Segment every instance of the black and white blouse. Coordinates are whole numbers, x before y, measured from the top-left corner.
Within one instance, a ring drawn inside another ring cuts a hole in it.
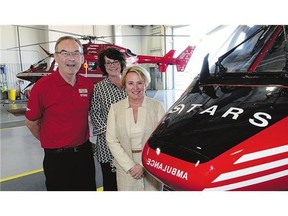
[[[106,138],[106,130],[108,113],[111,105],[127,97],[127,94],[124,88],[120,89],[107,78],[94,85],[94,91],[92,101],[91,103],[90,116],[93,127],[93,134],[96,138],[96,150],[95,154],[96,158],[99,163],[105,163],[110,162],[112,167],[112,155],[107,145]]]

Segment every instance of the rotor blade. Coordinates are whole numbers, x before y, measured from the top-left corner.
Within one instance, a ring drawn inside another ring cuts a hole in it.
[[[218,26],[206,33],[206,35],[212,35],[212,34],[217,32],[223,29],[224,28],[225,28],[229,25],[220,25]]]
[[[38,30],[50,31],[53,32],[60,33],[68,35],[76,36],[79,37],[80,40],[87,40],[91,42],[91,40],[96,40],[102,41],[100,40],[98,39],[103,39],[109,36],[99,36],[78,34],[69,32],[61,31],[60,30],[48,29],[39,27],[31,26],[15,25],[16,26],[24,28],[28,28]],[[109,43],[109,42],[102,40],[103,41],[101,42]],[[43,43],[38,43],[41,44],[45,44]],[[38,44],[34,44],[32,45],[36,45]],[[27,46],[29,46],[28,44]]]
[[[13,49],[26,47],[38,45],[50,43],[57,42],[55,41],[50,41],[46,42],[42,42],[31,44],[14,47],[8,48],[5,50],[12,50]]]
[[[80,34],[68,32],[59,30],[49,29],[39,27],[31,26],[15,25],[16,26],[24,28],[28,28],[37,30],[41,30],[54,32],[59,33],[70,35],[76,36],[80,38],[78,39],[87,40],[92,40],[103,39],[109,36],[102,36],[86,35]]]
[[[69,32],[61,31],[60,30],[48,29],[39,27],[31,26],[15,25],[16,26],[24,28],[36,29],[37,30],[51,31],[53,32],[67,34],[72,35],[80,37],[84,36],[79,34]]]
[[[190,37],[190,35],[170,35],[160,34],[158,35],[122,35],[106,36],[102,36],[103,38],[112,37]]]
[[[90,43],[93,39],[94,40],[100,41],[107,44],[113,44],[111,43],[101,39],[107,38],[124,37],[190,37],[190,35],[173,35],[159,34],[133,35],[118,35],[100,36],[88,35],[84,35],[68,32],[57,30],[45,28],[38,27],[34,26],[24,25],[14,25],[17,27],[28,28],[38,30],[50,31],[53,32],[66,34],[75,36],[79,37],[80,40],[88,40]],[[50,43],[55,42],[57,41],[50,41],[48,42],[42,42],[26,45],[19,46],[15,47],[7,48],[7,50],[13,50],[11,49],[21,48],[25,47],[38,45]]]

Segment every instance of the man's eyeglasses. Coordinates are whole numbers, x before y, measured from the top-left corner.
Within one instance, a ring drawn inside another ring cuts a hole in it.
[[[109,62],[109,61],[105,63],[105,65],[111,67],[113,64],[113,66],[118,65],[121,63],[117,60],[114,61],[112,62],[113,61]]]
[[[71,52],[65,51],[63,50],[59,52],[55,52],[55,53],[60,55],[66,58],[67,57],[71,56],[74,57],[79,57],[84,53],[78,52],[80,51]]]

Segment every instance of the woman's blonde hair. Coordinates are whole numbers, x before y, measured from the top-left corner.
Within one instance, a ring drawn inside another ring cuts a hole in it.
[[[140,78],[144,81],[146,87],[150,84],[151,80],[151,77],[149,72],[144,68],[138,65],[132,65],[134,66],[127,67],[124,71],[121,80],[121,84],[124,88],[126,85],[126,78],[128,73],[133,72],[137,73]]]

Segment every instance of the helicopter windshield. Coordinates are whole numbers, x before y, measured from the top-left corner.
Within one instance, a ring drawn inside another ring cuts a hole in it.
[[[209,60],[209,66],[211,64],[210,73],[227,72],[240,72],[244,73],[249,72],[282,72],[285,68],[287,71],[287,30],[288,30],[287,26],[261,26],[257,25],[253,26],[242,25],[236,27],[231,33],[231,34],[221,47],[221,48],[215,51],[213,56]]]

